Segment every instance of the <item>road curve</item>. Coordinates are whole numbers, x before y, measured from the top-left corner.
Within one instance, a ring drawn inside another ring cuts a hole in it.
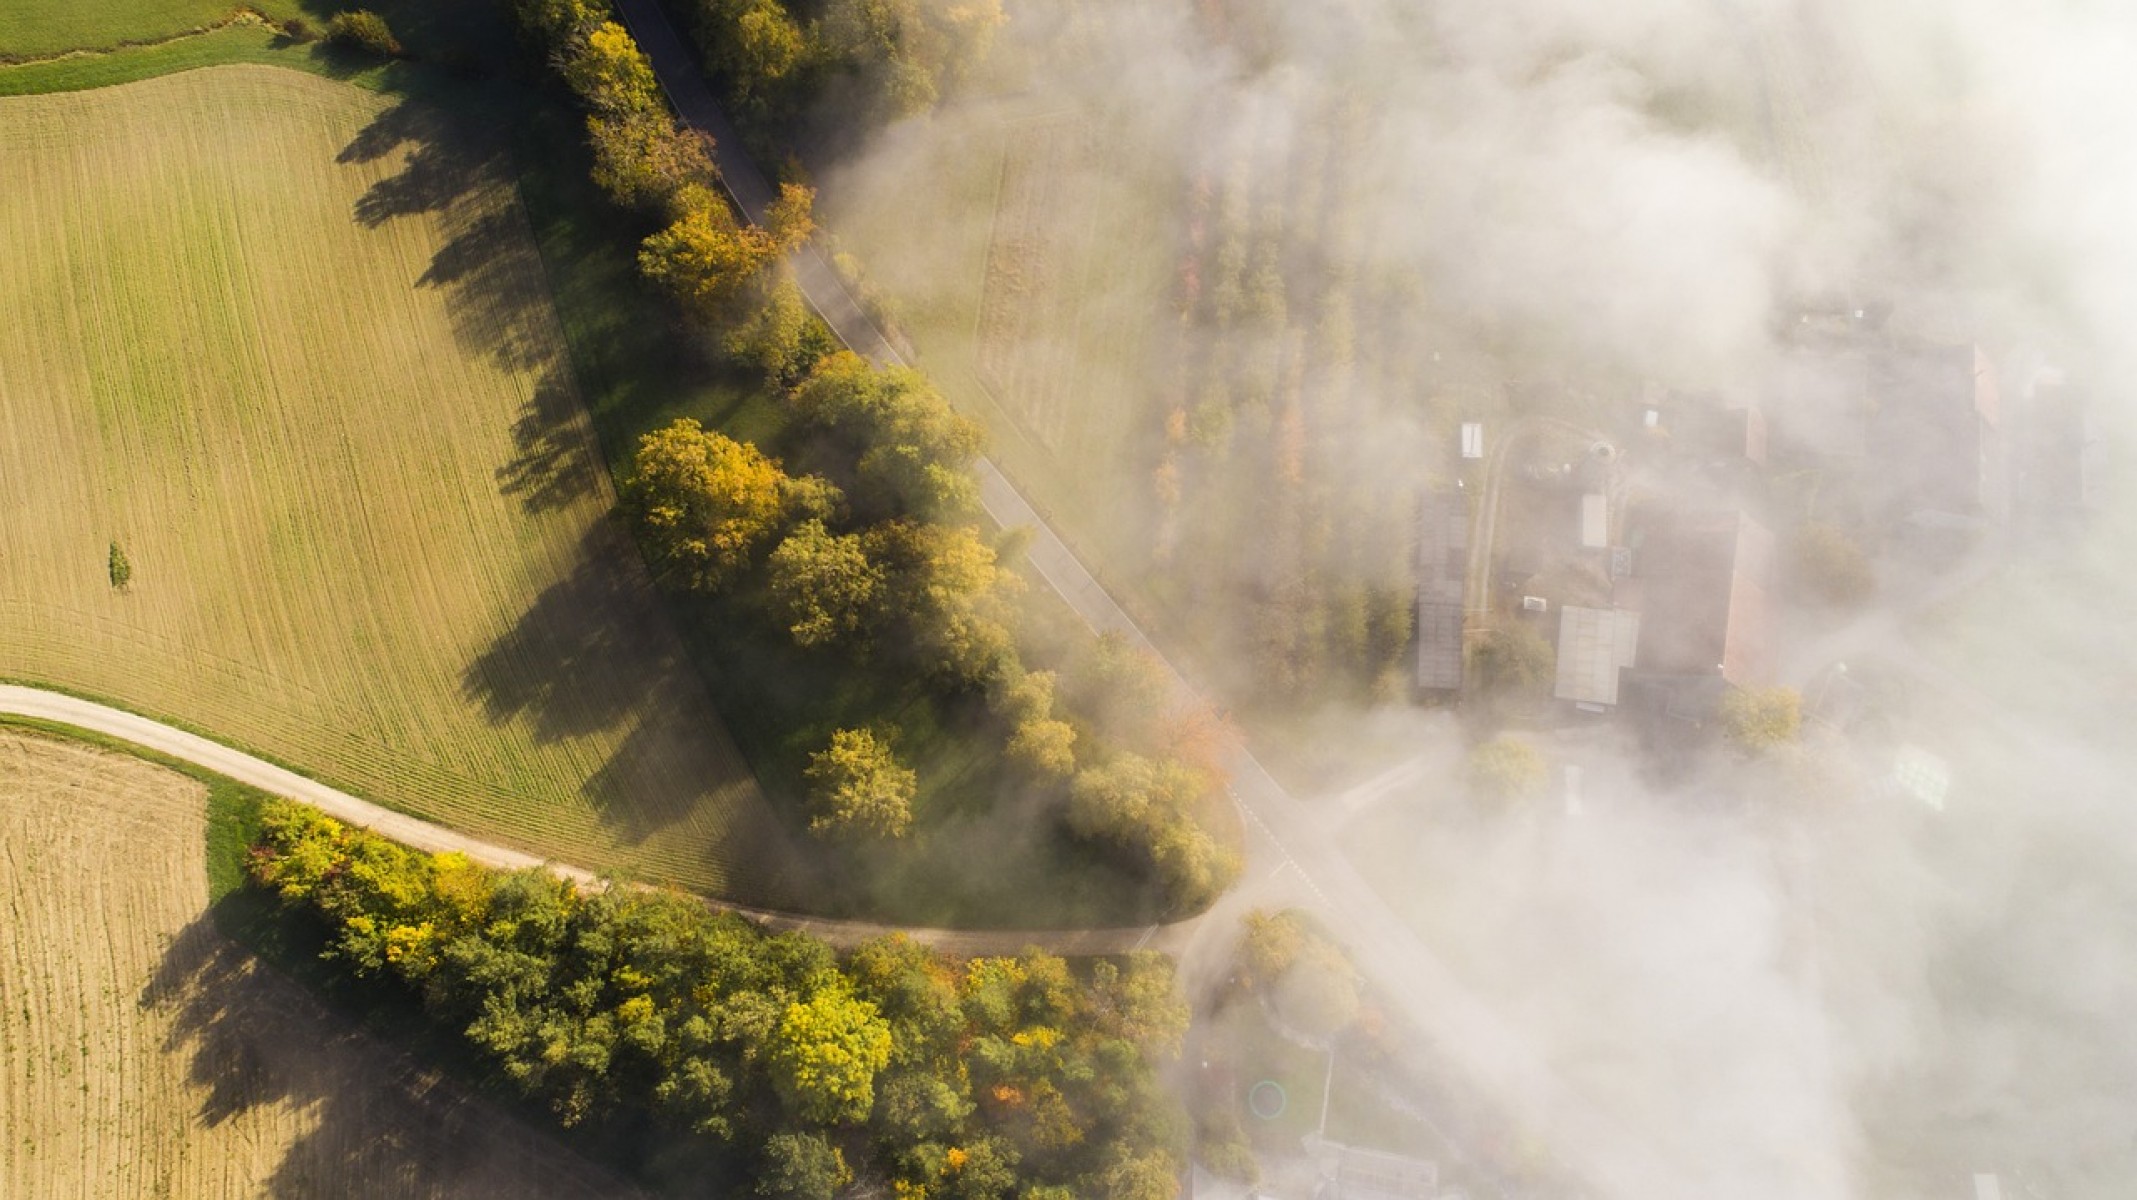
[[[334,818],[428,853],[458,852],[484,865],[504,871],[540,867],[588,889],[605,886],[597,873],[483,840],[383,807],[218,742],[135,713],[66,694],[18,685],[0,685],[0,715],[52,723],[114,738],[316,808]],[[1014,954],[1034,946],[1062,955],[1118,954],[1140,949],[1176,952],[1193,936],[1195,921],[1121,929],[967,931],[832,919],[758,909],[691,894],[712,909],[737,913],[775,931],[805,932],[844,949],[890,933],[904,933],[912,939],[962,957]]]

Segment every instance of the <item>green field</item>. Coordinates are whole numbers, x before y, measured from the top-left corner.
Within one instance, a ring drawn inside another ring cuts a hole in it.
[[[514,190],[494,155],[416,106],[292,71],[233,65],[90,92],[0,100],[0,426],[0,675],[92,693],[206,731],[408,811],[544,854],[729,894],[776,897],[780,862],[768,806],[715,714],[620,525]],[[129,587],[114,588],[108,551],[116,541],[132,564]]]
[[[250,0],[244,6],[220,0],[11,0],[0,8],[0,60],[47,57],[75,50],[93,50],[160,40],[225,23],[252,13],[278,20],[298,13],[299,5],[292,0]]]

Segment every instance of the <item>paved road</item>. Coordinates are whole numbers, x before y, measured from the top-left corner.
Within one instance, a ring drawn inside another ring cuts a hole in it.
[[[603,886],[596,873],[479,839],[377,805],[212,740],[127,711],[64,694],[16,685],[0,685],[0,714],[50,722],[119,739],[316,808],[333,817],[426,852],[458,852],[485,866],[507,870],[541,867],[588,889]],[[960,956],[1014,954],[1033,944],[1062,955],[1113,954],[1142,948],[1178,953],[1193,936],[1193,923],[1119,929],[972,931],[899,926],[780,913],[707,899],[708,907],[737,913],[775,930],[807,932],[843,948],[896,931]]]
[[[1569,1164],[1606,1196],[1691,1196],[1699,1191],[1671,1173],[1632,1132],[1564,1085],[1523,1038],[1467,989],[1362,878],[1339,847],[1333,820],[1292,797],[1242,745],[1226,762],[1247,836],[1247,893],[1313,908],[1353,940],[1363,971],[1384,994],[1404,1005],[1444,1060],[1547,1137]],[[706,84],[694,55],[654,0],[613,0],[682,119],[715,138],[714,156],[731,196],[750,219],[759,221],[774,190],[746,153]],[[996,465],[984,459],[978,464],[983,506],[1004,527],[1023,525],[1034,531],[1030,552],[1034,567],[1094,631],[1117,633],[1157,654],[1183,698],[1195,691]],[[849,347],[879,363],[903,364],[906,360],[818,254],[807,247],[792,259],[800,287],[815,310]],[[1192,929],[1180,948],[1184,967],[1210,962],[1231,934],[1230,923],[1210,918]],[[1217,911],[1237,908],[1236,895]]]

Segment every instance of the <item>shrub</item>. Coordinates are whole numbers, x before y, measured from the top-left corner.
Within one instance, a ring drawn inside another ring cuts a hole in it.
[[[301,17],[293,17],[281,22],[280,28],[283,35],[291,41],[303,43],[315,40],[318,36],[316,31],[309,21]]]
[[[1482,798],[1501,805],[1534,798],[1542,792],[1548,780],[1548,771],[1542,755],[1531,744],[1516,739],[1501,737],[1475,747],[1468,757],[1468,775],[1471,788]]]
[[[402,47],[383,18],[368,10],[354,10],[334,15],[327,27],[327,40],[334,44],[351,47],[383,57],[395,57],[401,54]]]
[[[110,585],[116,590],[124,591],[129,587],[132,571],[129,559],[117,542],[113,541],[109,546],[108,559],[108,570]]]
[[[1725,734],[1737,748],[1751,754],[1765,753],[1795,740],[1801,728],[1801,698],[1798,692],[1788,686],[1758,689],[1733,689],[1722,698],[1720,717]]]

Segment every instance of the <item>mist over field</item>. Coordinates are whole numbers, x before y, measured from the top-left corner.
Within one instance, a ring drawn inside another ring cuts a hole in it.
[[[1272,234],[1294,315],[1333,280],[1350,289],[1370,368],[1314,369],[1304,388],[1333,398],[1314,445],[1368,491],[1413,495],[1420,460],[1447,458],[1446,422],[1472,395],[1514,378],[1636,394],[1641,386],[1754,393],[1785,349],[1777,333],[1803,305],[1883,303],[1904,335],[1982,346],[1997,363],[2006,404],[2025,406],[2049,366],[2085,383],[2096,438],[2126,435],[2137,256],[2137,13],[2108,2],[1713,0],[1162,5],[1030,0],[1010,7],[990,77],[932,117],[891,128],[824,181],[827,207],[859,210],[993,145],[1033,114],[1070,114],[1091,140],[1066,191],[1121,201],[1090,217],[1100,259],[1173,261],[1223,213],[1227,174],[1282,180],[1247,206]],[[2125,1196],[2137,1172],[2137,829],[2126,713],[2137,686],[2131,515],[2119,481],[2102,477],[2092,518],[2075,534],[1998,531],[1941,572],[1878,563],[1884,586],[1866,610],[1796,630],[1780,646],[1779,680],[1801,687],[1814,719],[1787,762],[1712,761],[1663,783],[1612,733],[1542,742],[1588,779],[1582,815],[1562,816],[1554,799],[1514,816],[1466,811],[1450,778],[1415,779],[1328,816],[1430,949],[1580,1094],[1665,1165],[1684,1197],[1974,1197],[1975,1173],[1996,1174],[2004,1196]],[[997,198],[982,170],[910,237],[928,253],[878,256],[885,284],[910,315],[961,311],[972,267],[931,277],[923,262],[986,241]],[[1075,402],[1123,390],[1142,397],[1129,455],[1158,456],[1172,354],[1248,355],[1273,326],[1198,330],[1125,363],[1084,352]],[[1437,749],[1452,726],[1419,719],[1414,750],[1401,749],[1402,704],[1382,705],[1364,774]],[[1126,267],[1088,272],[1085,312],[1116,304],[1169,320],[1141,275]],[[1895,792],[1892,763],[1910,747],[1944,760],[1952,782],[1940,810]],[[1138,530],[1168,527],[1149,488],[1124,488],[1115,513]],[[1203,623],[1252,621],[1230,592],[1193,592]],[[1204,468],[1266,480],[1268,464],[1242,457]],[[1313,728],[1322,760],[1345,757],[1326,721]],[[1585,1150],[1532,1130],[1578,1173]],[[1488,1097],[1522,1122],[1527,1096]]]

